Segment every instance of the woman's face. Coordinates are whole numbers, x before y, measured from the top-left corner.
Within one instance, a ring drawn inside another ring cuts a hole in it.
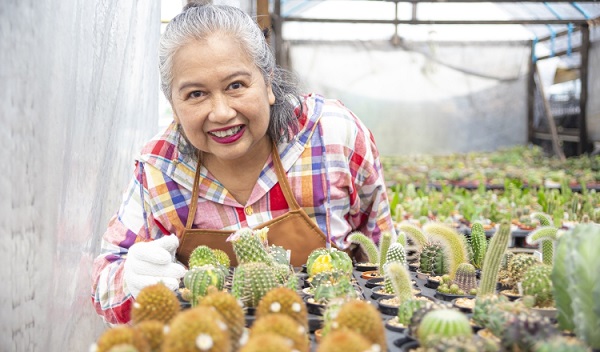
[[[270,142],[266,133],[269,124],[270,106],[276,101],[270,85],[266,83],[260,71],[238,43],[230,36],[222,34],[214,34],[202,41],[193,41],[180,48],[173,57],[173,78],[171,94],[175,120],[180,123],[188,140],[206,156],[216,157],[220,161],[234,161],[262,153],[270,151]]]

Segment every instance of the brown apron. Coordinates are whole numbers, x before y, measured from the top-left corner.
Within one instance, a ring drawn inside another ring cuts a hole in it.
[[[291,251],[291,262],[292,266],[298,267],[306,263],[308,256],[314,249],[326,247],[326,236],[316,224],[298,204],[292,192],[282,165],[278,151],[274,143],[272,154],[273,161],[277,177],[285,198],[290,209],[287,213],[254,227],[254,229],[268,227],[268,240],[269,244],[281,246]],[[237,261],[231,243],[225,240],[236,230],[224,230],[192,229],[193,222],[197,206],[200,169],[199,163],[196,171],[190,208],[186,225],[180,238],[180,245],[177,251],[177,259],[184,264],[188,264],[190,254],[197,246],[205,245],[211,248],[223,250],[228,254],[232,266],[237,266]]]

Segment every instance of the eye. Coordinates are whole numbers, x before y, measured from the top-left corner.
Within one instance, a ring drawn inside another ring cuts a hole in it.
[[[230,89],[234,90],[239,89],[243,87],[243,84],[240,82],[234,82],[229,85],[229,89]]]
[[[188,98],[195,99],[202,97],[204,94],[204,92],[200,91],[193,91],[188,94]]]

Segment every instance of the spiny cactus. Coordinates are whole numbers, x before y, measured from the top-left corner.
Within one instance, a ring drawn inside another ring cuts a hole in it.
[[[472,252],[473,253],[471,262],[476,269],[481,269],[483,265],[485,255],[487,248],[487,240],[484,228],[482,224],[478,222],[472,223],[471,232],[471,237],[470,241]]]
[[[408,325],[408,334],[412,336],[418,336],[418,331],[421,323],[426,314],[432,311],[444,309],[451,309],[450,305],[444,302],[439,301],[437,302],[432,302],[432,304],[427,304],[414,311],[413,312]]]
[[[459,311],[452,309],[442,309],[438,310],[433,310],[427,313],[423,318],[419,326],[417,337],[420,345],[426,348],[434,345],[430,343],[438,338],[442,338],[465,337],[470,338],[472,334],[472,329],[469,322],[469,318]]]
[[[280,313],[275,313],[262,316],[254,322],[250,330],[250,338],[254,338],[256,336],[266,332],[271,333],[275,333],[292,341],[293,348],[301,352],[309,352],[309,345],[308,332],[303,326],[299,324],[290,316]]]
[[[560,328],[574,330],[577,336],[591,347],[600,350],[600,334],[598,333],[600,324],[600,269],[600,227],[596,224],[578,224],[571,232],[560,237],[558,241],[555,261],[552,274],[555,303],[558,313],[557,317]]]
[[[411,317],[416,311],[424,307],[433,305],[432,301],[428,299],[416,298],[412,298],[401,303],[398,309],[398,315],[397,313],[398,322],[406,327],[410,324]]]
[[[277,279],[270,266],[261,262],[248,262],[250,263],[241,264],[236,268],[233,275],[231,292],[235,297],[243,302],[246,307],[256,307],[265,294],[272,289],[279,286]]]
[[[339,330],[327,334],[317,348],[317,352],[360,352],[371,351],[372,343],[366,338],[357,332],[347,329]]]
[[[379,260],[378,269],[379,273],[383,273],[384,272],[384,268],[387,260],[387,254],[391,244],[392,244],[392,234],[388,232],[383,232],[380,238],[379,245]]]
[[[469,263],[463,263],[458,266],[456,273],[455,280],[454,278],[453,283],[457,285],[462,290],[468,295],[472,290],[477,288],[476,275],[475,267]]]
[[[347,253],[333,248],[329,249],[323,248],[319,248],[312,251],[307,260],[307,272],[310,278],[321,272],[337,270],[341,271],[348,275],[351,275],[353,271],[353,267],[352,260]]]
[[[549,340],[545,340],[539,341],[535,344],[534,349],[535,352],[589,352],[589,348],[586,346],[579,340],[572,338],[567,338],[563,336],[555,336]]]
[[[500,336],[501,341],[500,343],[504,350],[509,351],[530,351],[536,343],[550,338],[554,336],[558,333],[547,318],[542,317],[537,314],[526,313],[522,313],[513,316],[506,324]]]
[[[237,259],[238,264],[241,264],[253,262],[261,262],[269,265],[273,263],[273,259],[269,254],[266,247],[266,233],[268,232],[268,228],[264,228],[259,230],[253,230],[249,228],[243,228],[238,230],[228,237],[227,241],[231,242]]]
[[[510,237],[510,225],[507,221],[503,221],[500,225],[498,231],[493,235],[486,253],[482,269],[481,279],[477,295],[477,297],[481,297],[495,293],[496,285],[501,262],[503,255],[507,248]]]
[[[162,352],[225,352],[231,350],[231,342],[227,324],[224,321],[222,317],[213,307],[203,306],[198,306],[181,312],[173,319],[165,336]]]
[[[262,298],[257,307],[255,316],[259,318],[265,315],[279,313],[287,315],[291,317],[299,324],[307,329],[308,329],[308,315],[306,306],[301,298],[296,291],[285,287],[279,287],[271,290]]]
[[[465,262],[470,262],[465,237],[454,229],[444,224],[438,223],[429,223],[423,226],[423,231],[430,236],[432,240],[442,241],[447,252],[448,266],[448,272],[451,278],[454,278],[458,265]]]
[[[522,285],[523,295],[533,296],[535,299],[535,306],[540,308],[545,307],[554,307],[553,290],[551,278],[552,267],[551,266],[540,264],[542,265],[536,265],[528,269],[524,275]]]
[[[314,280],[310,283],[313,288],[313,298],[317,304],[326,304],[333,299],[337,298],[341,298],[345,300],[357,298],[358,295],[348,276],[344,275],[339,272],[324,272],[316,275]]]
[[[365,252],[368,258],[369,262],[375,264],[379,263],[379,251],[374,241],[359,231],[355,231],[350,234],[347,238],[349,242],[357,244],[361,246]]]
[[[386,257],[386,266],[384,269],[384,287],[383,291],[391,294],[395,294],[392,284],[388,275],[386,275],[387,270],[387,266],[392,263],[399,263],[404,266],[406,266],[406,257],[405,253],[404,248],[400,243],[393,243],[390,247],[387,253]]]
[[[518,293],[518,283],[522,282],[525,272],[531,267],[541,263],[535,256],[528,254],[523,253],[519,253],[514,256],[509,263],[508,270],[511,285],[514,293]]]
[[[517,301],[509,301],[505,296],[499,295],[489,295],[482,297],[477,297],[476,300],[472,318],[475,323],[479,326],[486,328],[496,336],[500,337],[506,326],[513,317],[520,314],[530,314],[531,312],[527,306],[521,302]]]
[[[173,291],[172,291],[162,283],[158,283],[143,288],[138,295],[135,302],[132,307],[131,314],[131,320],[133,324],[136,324],[146,320],[157,320],[166,324],[170,322],[172,318],[180,312],[181,308],[179,301]]]
[[[381,351],[386,351],[387,347],[385,335],[385,328],[379,312],[374,306],[367,302],[359,300],[352,300],[343,304],[339,310],[334,320],[331,325],[331,332],[347,328],[360,334],[369,340],[373,344],[378,344]]]
[[[123,325],[119,325],[104,331],[97,341],[96,346],[96,352],[109,352],[113,347],[121,345],[129,345],[136,348],[140,352],[150,352],[150,346],[141,333],[141,332],[130,326]]]
[[[265,332],[248,339],[247,343],[238,351],[240,352],[293,352],[294,350],[290,340],[286,338],[275,333],[269,332]]]
[[[403,302],[412,299],[414,296],[412,292],[412,284],[411,280],[410,275],[404,264],[400,262],[391,262],[386,265],[386,270],[385,274],[386,278],[390,281],[394,293],[398,298],[400,302]]]
[[[213,253],[217,259],[217,263],[221,265],[226,268],[228,268],[231,266],[231,262],[229,256],[223,250],[217,249],[212,249]]]
[[[206,296],[202,297],[199,303],[200,306],[213,307],[221,316],[228,328],[230,335],[231,344],[233,351],[237,350],[245,328],[245,314],[240,302],[230,293],[223,291],[219,291],[213,288],[209,290],[208,294]]]
[[[404,222],[398,225],[398,229],[406,234],[406,236],[412,240],[420,248],[418,249],[422,248],[425,244],[429,242],[428,238],[422,230],[418,227],[407,222]]]
[[[135,325],[134,329],[138,330],[146,340],[148,343],[150,348],[150,352],[160,352],[162,344],[164,340],[164,334],[166,325],[162,322],[154,320],[146,320]]]
[[[213,250],[209,247],[204,245],[200,245],[194,249],[190,255],[189,259],[188,266],[191,269],[195,267],[207,265],[211,265],[216,266],[218,262],[217,258]]]
[[[199,299],[207,294],[209,287],[214,287],[218,290],[222,290],[224,286],[225,276],[224,271],[212,265],[195,266],[185,274],[183,279],[185,287],[190,290],[191,305],[194,307],[198,304]]]
[[[448,338],[444,337],[434,337],[429,340],[429,346],[423,352],[445,352],[449,351],[456,352],[497,352],[499,349],[499,345],[490,340],[478,338],[477,336],[461,336]]]
[[[443,247],[439,242],[432,242],[423,246],[419,256],[420,263],[419,267],[419,271],[426,274],[437,275],[442,275],[447,274],[449,270],[448,265],[448,259]]]

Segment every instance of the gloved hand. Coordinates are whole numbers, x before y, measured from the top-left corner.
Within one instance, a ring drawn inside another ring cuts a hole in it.
[[[179,279],[184,276],[186,269],[181,265],[174,262],[174,255],[179,243],[177,236],[173,235],[167,235],[150,242],[140,242],[136,243],[130,247],[124,265],[124,278],[127,288],[134,298],[139,294],[140,290],[147,286],[162,282],[169,288],[174,291],[179,287]]]

